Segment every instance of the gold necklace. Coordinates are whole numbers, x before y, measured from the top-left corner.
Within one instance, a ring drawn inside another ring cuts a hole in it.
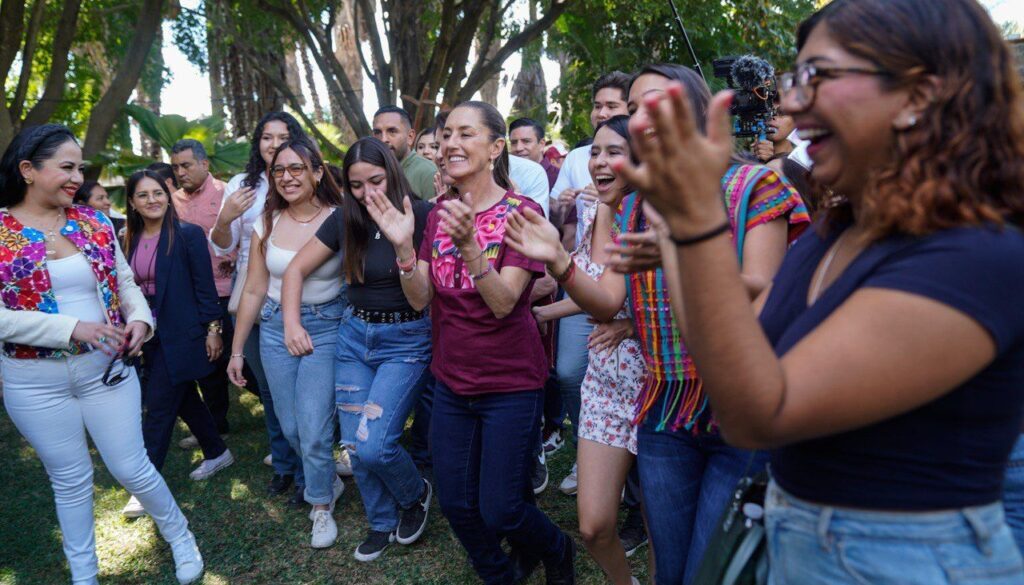
[[[322,207],[317,207],[316,212],[311,217],[306,220],[301,220],[295,216],[292,212],[290,207],[284,209],[290,217],[297,223],[301,225],[306,226],[310,224],[316,217],[318,217],[322,210]]]
[[[56,242],[59,230],[66,222],[66,216],[62,208],[60,209],[56,218],[51,224],[49,228],[45,230],[36,230],[44,233],[44,248],[45,246],[47,256],[55,256],[57,252],[54,248],[50,247]]]

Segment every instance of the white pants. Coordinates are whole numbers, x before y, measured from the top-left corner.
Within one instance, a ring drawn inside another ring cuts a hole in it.
[[[93,505],[93,468],[86,437],[87,430],[112,476],[141,502],[166,541],[173,544],[188,536],[188,524],[162,477],[148,460],[141,431],[140,385],[134,370],[118,385],[109,388],[101,382],[110,358],[101,352],[94,352],[62,359],[2,359],[5,407],[15,425],[36,451],[49,476],[55,499],[57,515],[63,535],[63,547],[74,583],[95,583],[98,567],[95,549]]]

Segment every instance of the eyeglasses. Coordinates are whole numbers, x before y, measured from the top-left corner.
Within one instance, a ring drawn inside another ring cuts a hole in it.
[[[114,358],[108,365],[102,379],[102,383],[106,386],[116,386],[125,380],[130,376],[138,362],[138,358],[119,355]]]
[[[281,179],[284,175],[286,169],[293,178],[299,178],[308,167],[304,164],[295,163],[287,166],[287,167],[279,165],[272,167],[271,172],[271,176],[276,179]]]
[[[789,114],[806,111],[813,105],[816,97],[817,85],[826,80],[836,79],[848,75],[858,75],[889,76],[888,72],[879,70],[860,68],[844,68],[838,67],[820,68],[810,63],[805,63],[798,66],[794,72],[785,73],[779,77],[779,89],[782,96],[795,104],[796,109],[789,109]]]

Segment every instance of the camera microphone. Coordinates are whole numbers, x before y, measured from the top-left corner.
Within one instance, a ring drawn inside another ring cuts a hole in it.
[[[774,67],[764,59],[751,55],[745,55],[738,58],[732,63],[730,73],[732,79],[738,88],[750,91],[770,84],[774,80],[775,74]]]

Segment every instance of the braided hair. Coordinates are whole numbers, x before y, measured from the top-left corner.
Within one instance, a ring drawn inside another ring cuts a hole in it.
[[[51,158],[59,147],[69,141],[77,143],[75,136],[66,126],[57,124],[45,124],[23,128],[14,138],[0,158],[0,207],[11,207],[22,202],[28,187],[19,168],[21,161],[29,161],[35,169],[42,168],[43,162]]]

